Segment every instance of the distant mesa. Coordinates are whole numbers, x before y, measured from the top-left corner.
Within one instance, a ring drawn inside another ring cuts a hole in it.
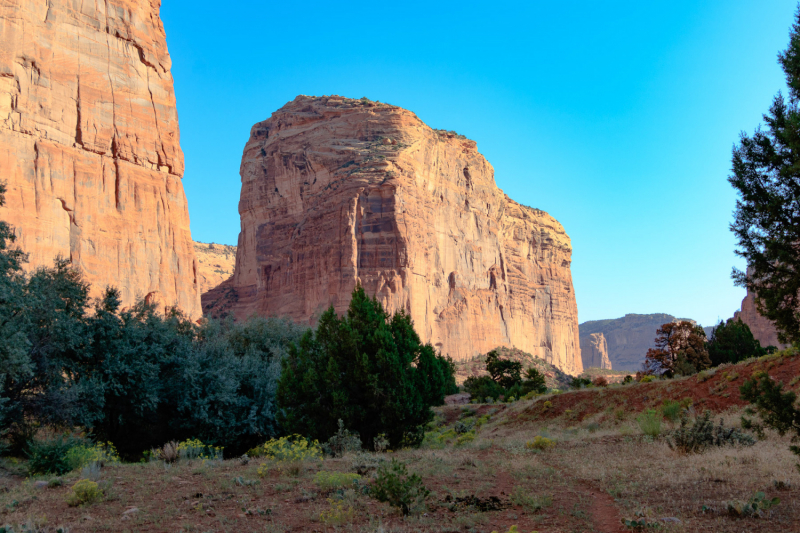
[[[596,335],[601,334],[607,346],[607,357],[613,370],[636,371],[641,369],[647,350],[654,347],[654,340],[656,336],[656,331],[661,325],[678,320],[686,320],[697,323],[690,319],[679,319],[669,314],[658,313],[654,314],[626,314],[623,318],[589,321],[580,324],[581,352],[598,344],[603,344]],[[586,355],[584,355],[584,364],[586,364]],[[599,366],[592,363],[590,366]]]
[[[431,129],[409,110],[364,99],[299,96],[264,121],[253,126],[241,162],[240,232],[234,277],[203,295],[203,308],[212,313],[287,315],[299,322],[313,325],[330,305],[343,313],[358,282],[390,311],[404,310],[410,314],[422,339],[456,360],[467,360],[500,346],[515,347],[574,375],[582,371],[575,295],[570,270],[572,246],[561,224],[544,211],[524,206],[508,198],[495,184],[493,166],[478,152],[476,143],[454,132]]]

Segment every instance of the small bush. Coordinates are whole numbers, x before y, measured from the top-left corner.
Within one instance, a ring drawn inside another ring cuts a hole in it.
[[[77,460],[76,454],[70,455],[71,449],[81,447],[86,449],[87,444],[85,440],[70,436],[61,435],[55,438],[43,441],[32,441],[28,452],[29,460],[28,467],[31,474],[50,474],[63,475],[81,466]]]
[[[672,401],[666,400],[663,404],[661,408],[661,412],[664,418],[672,422],[679,420],[682,411],[682,407],[680,403],[676,401]]]
[[[650,409],[652,410],[647,410],[638,416],[636,420],[640,428],[644,434],[654,438],[659,436],[661,432],[661,416],[657,411]]]
[[[321,491],[329,491],[345,487],[352,486],[355,481],[359,480],[361,476],[357,474],[351,473],[320,471],[315,476],[314,482]]]
[[[475,430],[470,431],[462,434],[457,437],[456,441],[456,445],[462,445],[471,442],[475,439],[476,435]]]
[[[178,445],[177,441],[171,441],[158,448],[150,450],[150,454],[151,458],[169,463],[174,463],[180,459],[180,455],[178,451]]]
[[[655,376],[651,375],[643,375],[639,381],[641,383],[648,383],[653,381],[657,378]]]
[[[324,510],[320,514],[320,522],[328,526],[334,526],[343,525],[352,521],[355,516],[355,510],[350,506],[345,507],[344,501],[340,500],[328,499],[329,504],[329,508]]]
[[[372,494],[378,501],[387,502],[391,505],[400,509],[405,516],[420,511],[424,505],[424,501],[430,493],[424,486],[420,477],[414,473],[409,475],[405,464],[392,458],[391,463],[385,463],[380,466],[377,473],[377,477],[372,487]]]
[[[475,424],[475,420],[469,420],[467,421],[457,421],[454,427],[455,434],[461,435],[470,432],[474,428]]]
[[[634,377],[631,375],[627,375],[623,378],[622,383],[624,384],[628,384],[633,382],[634,381]]]
[[[590,379],[586,378],[577,377],[573,377],[570,383],[571,388],[579,389],[587,387],[591,385],[592,383]]]
[[[277,439],[271,439],[264,444],[249,451],[248,454],[251,457],[265,457],[280,462],[287,462],[311,460],[318,460],[322,458],[323,453],[322,449],[317,440],[310,441],[299,435],[295,434]]]
[[[362,476],[373,470],[377,470],[378,466],[385,461],[382,457],[367,453],[358,453],[353,456],[350,469]]]
[[[544,451],[549,449],[555,446],[555,442],[552,440],[545,437],[540,436],[536,436],[533,441],[526,442],[525,447],[530,450],[537,450]]]
[[[188,439],[177,444],[177,453],[181,459],[187,459],[191,460],[196,459],[212,459],[221,460],[223,455],[223,448],[214,446],[206,445],[198,439]]]
[[[69,462],[75,465],[73,469],[82,468],[92,464],[96,464],[101,467],[120,463],[120,458],[118,452],[112,443],[103,443],[101,442],[91,446],[79,445],[72,448],[67,452],[67,458]]]
[[[103,493],[96,482],[84,479],[82,479],[75,483],[72,488],[66,499],[68,505],[73,507],[81,505],[91,504],[96,502],[103,498]]]
[[[362,443],[358,433],[354,433],[346,430],[342,419],[338,419],[338,428],[337,433],[330,438],[327,443],[323,444],[322,448],[325,454],[334,457],[340,457],[347,453],[356,452],[362,450]]]
[[[390,443],[388,439],[384,433],[379,433],[373,440],[373,445],[375,452],[380,453],[386,451],[389,447]]]
[[[603,376],[599,376],[592,380],[592,384],[597,387],[607,387],[609,384],[607,379]]]
[[[710,412],[706,410],[701,417],[697,418],[692,426],[688,426],[688,417],[684,415],[681,419],[681,425],[667,441],[670,448],[686,454],[701,453],[709,447],[716,446],[736,445],[751,446],[756,442],[753,437],[734,428],[725,428],[721,418],[719,425],[715,427],[710,419]]]
[[[761,517],[764,511],[766,511],[780,503],[780,499],[776,497],[768,500],[763,492],[757,492],[747,502],[733,501],[727,503],[728,512],[732,515],[743,518],[748,517]]]

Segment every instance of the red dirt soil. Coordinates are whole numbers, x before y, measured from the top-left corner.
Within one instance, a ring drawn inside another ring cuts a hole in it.
[[[518,422],[534,418],[544,420],[553,419],[566,414],[579,421],[604,411],[611,417],[609,406],[629,412],[639,412],[645,409],[658,407],[668,400],[677,401],[689,398],[696,410],[709,410],[716,413],[725,411],[733,407],[742,407],[748,404],[740,397],[739,386],[756,371],[764,371],[773,379],[784,384],[786,390],[797,390],[800,386],[800,362],[800,357],[796,354],[789,356],[768,356],[745,363],[718,367],[711,377],[700,374],[681,379],[664,380],[606,388],[594,388],[555,395],[545,399],[552,404],[546,409],[542,400],[537,401],[517,415]]]

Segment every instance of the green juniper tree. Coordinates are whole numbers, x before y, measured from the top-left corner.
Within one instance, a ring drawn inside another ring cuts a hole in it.
[[[731,228],[738,241],[737,254],[747,260],[747,273],[734,268],[732,276],[737,285],[746,287],[756,295],[757,308],[761,314],[775,323],[781,342],[800,342],[800,229],[800,98],[800,8],[798,8],[787,49],[778,55],[778,60],[785,73],[788,87],[788,99],[778,92],[768,113],[763,116],[767,130],[758,128],[752,136],[742,133],[739,145],[734,146],[730,182],[739,194]]]
[[[724,322],[722,320],[713,330],[707,345],[708,351],[712,366],[716,366],[726,363],[736,363],[751,357],[758,357],[767,353],[767,349],[761,347],[759,341],[754,338],[748,325],[738,319],[731,318]]]
[[[448,359],[436,354],[431,344],[421,344],[409,316],[401,310],[390,317],[377,300],[369,298],[359,284],[355,289],[346,315],[339,318],[331,306],[321,317],[317,329],[304,334],[297,345],[290,347],[289,355],[284,361],[276,399],[281,409],[279,420],[285,430],[320,440],[326,440],[337,431],[338,421],[342,420],[346,428],[358,432],[363,442],[370,447],[375,437],[384,432],[393,447],[420,442],[422,436],[421,429],[432,417],[431,406],[443,404],[445,395],[456,391],[453,363]]]

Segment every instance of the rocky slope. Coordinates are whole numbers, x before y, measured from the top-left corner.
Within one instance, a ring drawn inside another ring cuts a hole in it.
[[[583,364],[585,369],[591,368],[612,369],[612,364],[609,359],[607,342],[603,333],[593,333],[580,336],[580,345]]]
[[[5,208],[0,208],[0,218],[14,224],[20,246],[30,254],[30,268],[50,264],[57,254],[68,257],[84,272],[96,295],[107,283],[120,287],[125,305],[142,296],[178,306],[194,317],[200,315],[200,295],[189,225],[189,215],[181,179],[184,171],[170,61],[164,30],[159,17],[160,0],[116,0],[75,2],[69,0],[25,1],[0,0],[0,174],[8,185]]]
[[[218,286],[232,276],[234,271],[237,246],[226,245],[211,243],[205,243],[194,241],[193,245],[198,264],[198,268],[197,272],[201,295]]]
[[[648,349],[654,347],[654,340],[656,336],[656,331],[662,324],[675,321],[677,317],[661,313],[654,314],[628,314],[621,318],[585,322],[580,325],[580,337],[582,346],[591,345],[593,334],[602,333],[607,343],[608,358],[612,367],[616,370],[635,371],[640,370]]]
[[[561,224],[545,212],[520,205],[506,196],[495,184],[493,168],[478,151],[475,142],[450,132],[432,130],[407,109],[365,100],[301,96],[253,127],[242,158],[241,228],[234,278],[205,297],[203,306],[216,312],[232,309],[239,317],[257,313],[285,315],[312,325],[330,304],[340,313],[346,309],[354,286],[359,282],[389,309],[409,312],[421,337],[457,360],[465,360],[501,345],[516,347],[574,374],[583,370],[578,339],[577,308],[570,271],[571,243]]]
[[[755,339],[759,341],[762,347],[773,346],[783,349],[789,346],[779,342],[776,329],[773,323],[768,319],[759,314],[756,306],[754,293],[748,291],[746,296],[742,302],[740,311],[734,313],[734,318],[738,318],[748,325]]]

